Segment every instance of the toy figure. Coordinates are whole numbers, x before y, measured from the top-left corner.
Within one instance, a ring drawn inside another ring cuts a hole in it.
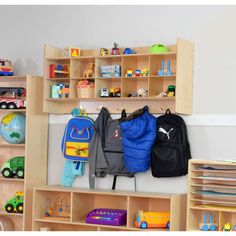
[[[149,71],[148,70],[146,67],[141,70],[141,75],[144,76],[148,76]]]
[[[110,92],[109,96],[112,97],[120,97],[121,95],[121,89],[119,88],[110,88]]]
[[[11,61],[9,60],[4,59],[0,59],[0,76],[12,76],[14,75],[13,71],[13,67]]]
[[[133,70],[131,69],[127,69],[127,74],[126,72],[125,77],[132,77],[133,75]]]
[[[136,71],[135,69],[135,73],[134,76],[136,77],[140,77],[141,75],[141,70],[137,69]]]
[[[115,41],[114,46],[114,48],[112,48],[111,55],[120,55],[120,51],[118,47],[118,45]]]
[[[169,85],[167,91],[167,97],[174,97],[175,96],[175,92],[176,86],[174,85]]]
[[[99,56],[103,56],[108,55],[108,50],[105,48],[100,48],[100,52]]]
[[[83,72],[83,78],[90,78],[95,77],[95,64],[93,63],[88,63],[87,67]]]

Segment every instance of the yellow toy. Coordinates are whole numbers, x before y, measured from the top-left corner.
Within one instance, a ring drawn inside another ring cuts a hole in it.
[[[66,47],[68,48],[64,48],[64,57],[79,57],[80,55],[80,48],[76,47]]]
[[[148,76],[149,72],[147,68],[143,68],[141,71],[141,75],[144,76]]]
[[[87,67],[83,72],[83,77],[86,78],[94,78],[95,76],[95,64],[93,63],[88,63]]]
[[[168,212],[145,212],[141,210],[139,210],[136,217],[135,226],[143,229],[150,228],[165,228],[169,229],[170,227],[170,213]]]
[[[228,221],[228,223],[224,224],[223,229],[223,231],[231,231],[231,225]]]

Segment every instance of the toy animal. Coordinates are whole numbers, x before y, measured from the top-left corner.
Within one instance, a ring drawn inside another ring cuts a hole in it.
[[[148,95],[148,90],[147,90],[143,88],[139,88],[137,91],[138,97],[147,97]]]
[[[88,63],[87,67],[83,72],[83,77],[86,78],[90,78],[95,77],[95,64],[93,63]]]

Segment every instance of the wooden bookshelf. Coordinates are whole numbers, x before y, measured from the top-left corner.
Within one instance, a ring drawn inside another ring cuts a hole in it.
[[[43,186],[41,187],[35,187],[33,197],[33,230],[38,231],[42,227],[49,227],[52,231],[65,230],[79,231],[82,230],[105,231],[109,230],[124,231],[141,231],[139,230],[147,231],[151,230],[160,231],[169,231],[165,228],[156,228],[144,229],[136,228],[134,224],[136,216],[138,210],[163,212],[164,211],[170,211],[170,230],[173,231],[184,230],[186,226],[186,194],[162,194],[155,193],[114,191],[82,188],[67,188],[56,186]],[[95,208],[104,208],[123,209],[127,210],[127,225],[117,226],[94,224],[89,224],[85,222],[86,215]],[[70,208],[69,214],[66,220],[59,217],[45,217],[46,203],[49,199],[52,202],[59,197],[68,199],[68,204]]]
[[[46,183],[47,159],[47,144],[48,122],[48,115],[43,113],[43,97],[42,93],[43,87],[43,78],[41,77],[26,75],[28,76],[16,76],[0,77],[1,82],[1,87],[24,87],[27,91],[26,95],[27,105],[27,109],[0,109],[0,120],[4,116],[12,112],[23,113],[26,117],[26,130],[25,143],[21,144],[11,144],[7,143],[0,138],[0,168],[4,162],[13,157],[20,156],[25,156],[25,175],[24,179],[12,178],[5,178],[0,175],[0,191],[1,197],[0,206],[1,210],[0,215],[10,218],[13,224],[14,230],[18,231],[27,230],[31,230],[32,216],[31,212],[32,202],[32,189],[34,185]],[[23,214],[15,213],[7,213],[4,208],[5,202],[13,197],[16,191],[24,191],[24,209]]]
[[[129,55],[115,55],[99,56],[99,49],[93,50],[81,50],[81,57],[71,57],[67,58],[63,57],[63,49],[45,45],[44,93],[44,111],[48,113],[70,113],[74,107],[84,106],[88,113],[98,113],[97,107],[104,106],[108,108],[111,113],[119,113],[120,108],[125,108],[128,113],[140,108],[143,106],[148,105],[152,113],[164,113],[168,107],[173,112],[188,114],[192,114],[192,96],[193,74],[194,46],[192,42],[178,38],[176,45],[172,45],[168,46],[169,52],[157,54],[152,54],[148,53],[148,47],[133,48],[137,54]],[[88,63],[95,63],[95,78],[88,78],[95,83],[95,90],[91,100],[78,97],[76,88],[78,81],[83,80],[83,72]],[[69,98],[50,99],[50,84],[67,82],[70,86],[70,94]],[[65,78],[50,78],[50,72],[49,68],[51,64],[63,64],[67,64],[70,72],[70,76]],[[104,78],[101,74],[101,65],[121,65],[121,76],[117,78]],[[121,97],[114,98],[112,101],[116,101],[115,105],[109,101],[112,98],[100,98],[100,90],[103,88],[112,88],[121,87]],[[128,68],[134,70],[146,68],[149,70],[148,76],[140,77],[124,77]],[[176,96],[171,99],[159,99],[158,94],[167,90],[168,85],[176,85]],[[167,61],[170,60],[172,76],[158,76],[157,71],[161,69],[161,60],[165,60],[165,70]],[[133,97],[127,97],[130,93],[135,92],[140,88],[144,88],[148,90],[148,96],[143,98]]]

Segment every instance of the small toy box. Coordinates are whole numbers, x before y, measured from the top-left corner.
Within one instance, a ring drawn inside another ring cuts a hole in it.
[[[87,216],[86,219],[86,223],[96,224],[109,225],[118,226],[122,225],[126,225],[127,213],[127,211],[126,210],[118,209],[113,209],[100,208],[92,210]]]

